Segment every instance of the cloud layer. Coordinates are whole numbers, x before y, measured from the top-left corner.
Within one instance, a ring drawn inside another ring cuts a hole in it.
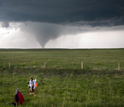
[[[76,35],[80,33],[90,32],[92,31],[111,30],[111,29],[115,30],[122,29],[124,30],[124,0],[0,0],[0,22],[2,22],[2,26],[1,27],[5,28],[9,27],[13,27],[11,23],[16,23],[17,27],[27,34],[29,35],[22,35],[27,37],[28,38],[27,36],[32,35],[33,35],[43,48],[45,46],[47,42],[51,40],[56,39],[63,35]],[[21,23],[18,27],[17,23]]]
[[[44,40],[43,37],[46,41],[45,46],[43,47],[48,48],[124,48],[124,27],[122,26],[107,28],[109,27],[100,28],[98,27],[94,28],[86,26],[85,25],[84,29],[81,27],[64,26],[60,25],[52,25],[45,23],[39,23],[29,22],[25,24],[23,23],[10,23],[10,27],[6,28],[5,27],[3,28],[0,27],[0,48],[40,48],[40,46],[39,44],[40,42],[43,45]],[[50,27],[51,30],[51,26],[55,28],[60,30],[58,31],[62,33],[56,33],[56,31],[54,30],[52,30],[52,34],[56,34],[56,36],[51,36],[51,34],[49,34],[49,31],[41,30],[40,29],[46,29],[43,27]],[[45,36],[42,36],[42,31]],[[89,31],[86,31],[86,29],[89,29]],[[37,39],[39,41],[39,43],[37,41],[35,40]],[[45,37],[46,35],[49,36],[45,38]],[[37,36],[35,36],[33,35],[37,34]],[[34,37],[35,37],[37,38],[35,39]],[[0,25],[1,27],[1,23]],[[37,29],[38,27],[39,29]],[[47,33],[48,31],[48,35]],[[71,31],[71,35],[70,33]],[[39,40],[38,39],[39,37]]]
[[[124,23],[124,0],[53,0],[55,1],[49,0],[12,0],[10,3],[10,0],[0,0],[0,21],[7,22],[23,22],[28,21],[39,22],[43,22],[61,24],[85,25],[100,26],[107,25],[111,26],[116,25],[123,25]]]

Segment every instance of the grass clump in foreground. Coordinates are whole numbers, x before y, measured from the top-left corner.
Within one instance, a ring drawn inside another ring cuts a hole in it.
[[[0,74],[0,86],[1,84],[0,93],[0,107],[8,107],[10,102],[14,101],[15,88],[19,88],[22,94],[23,94],[26,101],[23,105],[22,107],[83,107],[99,107],[120,107],[124,106],[124,71],[109,71],[111,70],[103,71],[95,71],[87,70],[61,69],[32,69],[34,70],[26,69],[21,69],[17,70],[13,69],[8,69],[10,70],[2,70]],[[28,86],[27,82],[29,81],[30,77],[36,78],[37,80],[38,85],[36,93],[36,96],[32,96],[28,94]]]

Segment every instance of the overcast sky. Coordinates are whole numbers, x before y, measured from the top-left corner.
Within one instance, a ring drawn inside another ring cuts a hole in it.
[[[0,48],[55,48],[124,48],[124,0],[0,0]]]

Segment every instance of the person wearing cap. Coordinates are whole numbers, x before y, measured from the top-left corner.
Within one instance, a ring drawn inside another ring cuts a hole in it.
[[[15,98],[15,102],[10,103],[10,106],[11,104],[15,106],[20,104],[21,105],[25,102],[24,98],[22,94],[18,88],[16,89],[16,93],[14,97]]]

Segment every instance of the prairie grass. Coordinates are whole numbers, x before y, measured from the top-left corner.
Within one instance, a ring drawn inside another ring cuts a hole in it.
[[[83,50],[67,50],[61,49],[57,50],[53,49],[42,49],[36,50],[38,49],[32,50],[31,49],[25,50],[27,49],[22,50],[14,49],[16,50],[11,50],[3,49],[5,50],[0,50],[0,66],[8,67],[9,65],[9,61],[11,64],[11,68],[12,66],[21,67],[31,67],[33,66],[40,67],[44,65],[44,61],[46,64],[46,68],[50,69],[52,68],[63,69],[81,69],[81,63],[82,61],[84,65],[84,69],[91,69],[95,68],[100,69],[117,69],[118,67],[118,61],[120,64],[120,68],[123,69],[124,69],[124,49],[105,49],[97,50],[99,49]]]
[[[124,49],[117,50],[0,50],[0,86],[1,84],[0,93],[0,107],[13,107],[8,104],[14,101],[14,96],[16,88],[19,88],[21,92],[24,96],[26,102],[21,107],[123,107],[124,105]],[[38,85],[36,92],[36,96],[29,95],[28,90],[28,82],[31,77],[36,78]],[[119,71],[115,69],[118,65],[118,62],[120,62],[121,70]],[[82,60],[84,64],[84,69],[81,68],[80,64]],[[46,68],[42,69],[41,66],[43,66],[46,61]],[[11,67],[9,67],[9,60],[11,63]]]
[[[0,76],[0,82],[1,86],[0,93],[0,107],[8,107],[9,103],[13,101],[14,101],[14,96],[16,87],[17,88],[19,88],[23,94],[26,101],[23,105],[23,107],[73,107],[77,106],[79,107],[83,107],[81,106],[88,107],[92,106],[97,107],[95,106],[105,107],[116,106],[114,107],[120,106],[124,106],[124,76],[123,72],[113,71],[113,73],[105,72],[103,74],[99,74],[98,71],[87,72],[79,71],[80,73],[75,74],[76,71],[69,72],[67,71],[65,76],[65,69],[63,72],[58,70],[53,71],[51,74],[51,70],[40,70],[36,72],[38,73],[32,72],[29,71],[31,70],[27,70],[27,72],[23,72],[23,71],[11,73],[13,70],[12,71],[8,71],[5,73],[1,73]],[[36,92],[36,96],[30,95],[29,96],[27,82],[29,81],[30,77],[36,78],[37,80],[38,86]],[[94,72],[93,74],[91,73]]]

